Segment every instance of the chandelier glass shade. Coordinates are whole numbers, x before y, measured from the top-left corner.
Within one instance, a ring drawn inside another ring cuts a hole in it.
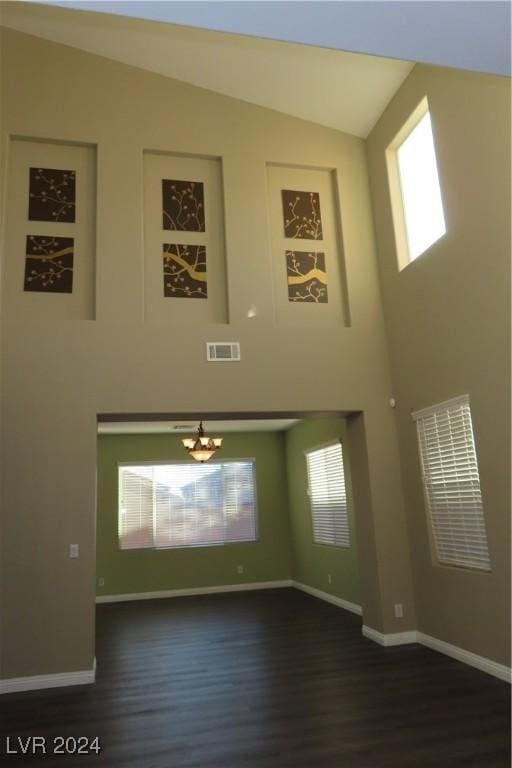
[[[186,438],[182,439],[183,446],[189,455],[198,462],[203,463],[209,460],[222,445],[223,438],[211,438],[205,435],[202,422],[201,420],[198,428],[196,436],[192,438]]]

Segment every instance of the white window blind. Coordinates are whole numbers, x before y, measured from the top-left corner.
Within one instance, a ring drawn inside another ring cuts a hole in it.
[[[485,526],[478,469],[468,396],[464,396],[412,414],[416,422],[427,509],[429,513],[437,556],[440,563],[490,571],[490,563]]]
[[[119,544],[121,549],[195,547],[256,540],[256,504],[253,462],[246,460],[220,463],[196,464],[179,462],[153,465],[147,464],[119,466]]]
[[[337,442],[330,445],[306,452],[309,492],[313,529],[313,538],[316,543],[345,547],[350,547],[350,542],[342,450],[341,442]]]

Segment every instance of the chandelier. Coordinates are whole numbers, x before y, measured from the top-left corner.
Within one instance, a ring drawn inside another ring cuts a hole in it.
[[[198,462],[203,463],[209,460],[222,445],[222,438],[211,438],[205,435],[202,422],[201,420],[198,428],[196,437],[181,439],[186,451],[192,458]]]

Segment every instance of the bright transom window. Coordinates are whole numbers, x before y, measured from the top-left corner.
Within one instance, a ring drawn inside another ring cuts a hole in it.
[[[416,423],[426,503],[431,523],[437,558],[440,563],[456,566],[490,571],[490,563],[484,517],[476,452],[468,396],[463,396],[412,414]]]
[[[121,549],[195,547],[256,540],[256,505],[253,461],[247,460],[202,464],[178,462],[174,463],[127,465],[119,465],[119,510],[118,525],[119,545]]]
[[[306,452],[306,457],[308,477],[308,492],[310,501],[313,530],[313,538],[315,543],[344,547],[350,547],[350,542],[342,448],[340,441],[332,444]]]
[[[430,113],[427,111],[399,146],[396,151],[409,255],[409,261],[414,260],[445,234],[446,230],[431,122]]]

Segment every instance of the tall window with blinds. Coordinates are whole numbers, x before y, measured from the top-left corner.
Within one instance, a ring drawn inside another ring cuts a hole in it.
[[[414,413],[413,418],[416,422],[426,504],[430,519],[433,537],[438,561],[442,564],[490,571],[490,563],[484,517],[476,452],[468,396],[463,396]]]
[[[253,462],[245,460],[203,464],[177,463],[128,465],[119,465],[119,506],[118,527],[119,545],[122,550],[150,548],[194,547],[220,545],[236,542],[255,541],[257,537],[256,514],[256,500]]]
[[[306,452],[306,456],[308,479],[308,491],[311,509],[313,532],[313,539],[315,543],[342,547],[350,547],[350,540],[343,461],[342,446],[340,442],[331,444]]]

